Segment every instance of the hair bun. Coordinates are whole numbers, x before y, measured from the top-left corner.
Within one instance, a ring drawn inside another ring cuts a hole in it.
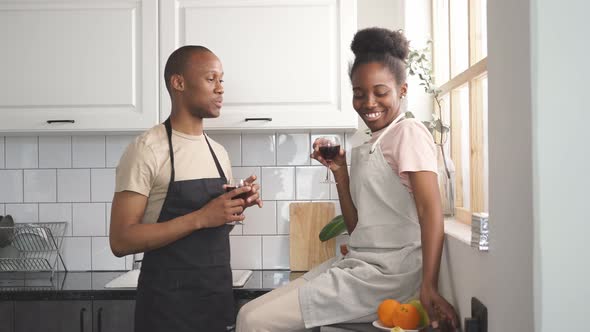
[[[351,44],[351,49],[357,58],[361,54],[374,53],[386,53],[391,55],[404,61],[407,57],[409,52],[409,42],[401,31],[393,31],[382,28],[373,27],[361,30],[356,33]]]

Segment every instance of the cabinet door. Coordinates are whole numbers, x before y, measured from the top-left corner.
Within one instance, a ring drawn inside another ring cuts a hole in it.
[[[92,332],[92,305],[90,301],[16,301],[14,306],[15,314],[14,322],[15,326],[14,332],[20,332],[40,331],[49,332]]]
[[[223,64],[225,84],[224,105],[219,118],[205,120],[206,129],[235,130],[254,129],[352,129],[357,127],[358,121],[351,104],[352,93],[347,73],[349,61],[353,59],[349,46],[356,29],[356,0],[299,0],[279,1],[257,0],[230,0],[221,2],[216,0],[160,1],[160,71],[163,71],[168,56],[178,47],[189,44],[206,46],[218,56]],[[169,115],[170,101],[165,86],[161,81],[160,95],[162,119]]]
[[[0,332],[14,332],[14,303],[10,301],[0,301]]]
[[[0,132],[110,131],[136,130],[148,128],[157,123],[158,91],[158,64],[157,41],[158,27],[157,0],[120,1],[116,0],[90,0],[80,1],[32,0],[24,1],[0,0],[0,74]]]
[[[93,301],[94,332],[132,332],[134,328],[135,301],[131,300],[108,300],[102,301]]]

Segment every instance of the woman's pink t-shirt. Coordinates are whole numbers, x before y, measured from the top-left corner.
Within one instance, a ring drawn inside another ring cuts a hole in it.
[[[412,193],[408,172],[429,171],[437,173],[437,152],[432,136],[426,127],[418,120],[412,118],[402,120],[394,125],[379,142],[383,154],[386,160],[393,170],[401,179],[402,184]],[[370,142],[373,143],[385,130],[385,128],[373,133]]]

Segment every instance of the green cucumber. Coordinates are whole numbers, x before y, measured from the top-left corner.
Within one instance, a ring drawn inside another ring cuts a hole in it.
[[[324,227],[319,234],[319,239],[323,242],[331,239],[343,233],[346,229],[346,225],[344,219],[342,215],[339,215],[334,218],[327,224]]]

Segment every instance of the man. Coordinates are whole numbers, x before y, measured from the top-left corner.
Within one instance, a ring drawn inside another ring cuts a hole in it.
[[[113,200],[110,233],[110,247],[117,257],[145,251],[138,286],[135,320],[135,330],[160,332],[169,331],[231,331],[235,323],[229,243],[230,222],[244,220],[243,209],[253,205],[262,205],[254,175],[245,180],[246,186],[225,193],[225,184],[231,176],[231,167],[227,153],[223,147],[203,134],[203,118],[219,117],[223,98],[223,69],[220,61],[210,50],[201,46],[184,46],[173,52],[167,62],[164,76],[172,104],[170,118],[139,136],[126,150],[117,168],[115,196]],[[246,199],[232,199],[243,193],[248,194]]]

